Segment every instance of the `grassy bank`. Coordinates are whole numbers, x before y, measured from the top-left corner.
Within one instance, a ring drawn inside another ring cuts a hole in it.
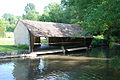
[[[9,52],[17,50],[23,50],[23,48],[20,48],[13,45],[0,45],[0,52]]]
[[[0,52],[9,52],[17,50],[22,50],[27,49],[27,47],[23,45],[24,46],[18,46],[18,47],[14,45],[14,38],[0,38]]]

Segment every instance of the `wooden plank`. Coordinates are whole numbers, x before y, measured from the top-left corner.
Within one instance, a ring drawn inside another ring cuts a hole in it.
[[[46,54],[50,53],[48,54],[53,53],[64,52],[60,49],[58,50],[50,50],[37,52],[32,52],[31,54],[41,55],[42,54]]]
[[[82,42],[59,42],[57,43],[34,43],[34,45],[45,44],[71,44],[76,43],[74,44],[80,43]]]
[[[71,51],[82,50],[89,49],[86,47],[79,47],[81,48],[76,48],[66,49],[67,51]]]
[[[57,49],[55,50],[49,50],[37,52],[33,52],[29,54],[34,55],[40,55],[45,54],[58,53],[58,52],[62,53],[64,51],[61,49]],[[73,51],[80,50],[89,49],[86,47],[79,47],[81,48],[77,48],[65,49],[68,51]]]

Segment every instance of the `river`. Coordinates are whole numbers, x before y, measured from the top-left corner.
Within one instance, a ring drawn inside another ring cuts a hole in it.
[[[0,80],[120,80],[120,46],[115,46],[111,48],[105,47],[101,47],[93,48],[90,50],[86,52],[82,51],[70,52],[70,53],[65,55],[61,54],[51,55],[44,55],[34,59],[26,58],[10,59],[4,60],[0,60]]]

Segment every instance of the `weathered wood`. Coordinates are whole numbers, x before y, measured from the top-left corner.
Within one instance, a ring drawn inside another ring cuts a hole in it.
[[[62,53],[64,51],[61,49],[57,49],[55,50],[49,50],[36,52],[32,52],[31,54],[36,55],[49,54],[54,53],[52,54],[57,53]],[[80,50],[84,50],[88,48],[86,47],[81,47],[79,48],[70,48],[65,50],[69,51],[73,51]]]
[[[71,51],[82,50],[87,50],[89,48],[85,47],[81,47],[79,48],[75,48],[67,49],[67,51]]]
[[[29,52],[33,52],[34,44],[34,37],[32,33],[30,32],[29,31],[30,37],[30,41]]]
[[[35,37],[34,40],[35,43],[40,43],[41,39],[40,41],[40,37]],[[41,46],[41,44],[34,44],[34,47],[39,46]]]
[[[65,51],[66,51],[64,47],[65,46],[61,46],[61,50],[62,49],[64,55],[65,55]]]
[[[51,44],[51,43],[61,43],[61,47],[63,44],[64,46],[78,45],[78,46],[86,46],[84,45],[84,37],[83,38],[71,38],[71,37],[49,37],[49,42],[51,46],[57,46],[58,44]],[[78,44],[75,43],[77,42]],[[69,43],[67,44],[67,43]],[[60,45],[60,44],[59,45]]]
[[[86,46],[86,38],[84,38],[83,41],[83,45]]]
[[[34,39],[35,43],[40,43],[40,37],[35,37],[35,41]]]
[[[74,44],[72,43],[76,44],[80,43],[82,42],[59,42],[57,43],[34,43],[34,45],[45,44]]]
[[[34,45],[36,45],[34,46],[45,44],[45,45],[56,46],[72,46],[76,47],[74,46],[79,47],[89,47],[90,44],[92,40],[92,38],[83,38],[85,37],[79,38],[73,38],[73,39],[70,37],[51,37],[47,38],[50,39],[48,41],[50,42],[46,43],[40,43],[40,38],[39,37],[35,37],[33,42],[33,40],[32,40],[34,36],[32,34],[31,36],[32,38],[31,39],[32,43],[31,41],[31,48],[30,49],[32,53]],[[64,51],[66,51],[62,49],[63,51],[63,53],[66,53]]]

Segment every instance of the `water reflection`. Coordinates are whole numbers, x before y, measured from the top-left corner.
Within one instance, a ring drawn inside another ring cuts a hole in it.
[[[26,60],[22,61],[23,60],[14,60],[14,64],[15,64],[13,72],[13,74],[16,79],[17,80],[30,80],[28,79],[29,75],[30,65],[30,61]]]
[[[38,68],[40,69],[40,73],[44,72],[45,68],[45,64],[44,57],[41,57],[40,60]]]
[[[120,80],[119,78],[120,72],[120,63],[119,50],[117,49],[110,49],[110,50],[107,48],[95,48],[94,50],[93,48],[89,54],[89,56],[94,57],[103,57],[101,58],[107,57],[111,57],[111,60],[92,60],[86,59],[82,60],[81,57],[77,56],[77,60],[76,57],[70,57],[70,55],[66,57],[62,56],[44,57],[45,56],[38,58],[40,59],[23,59],[5,60],[0,60],[0,80]],[[78,52],[79,54],[81,53],[79,52]]]
[[[0,64],[0,80],[8,80],[9,77],[9,80],[15,80],[15,78],[13,74],[14,66],[15,64],[13,62],[9,62],[9,63]],[[3,76],[3,74],[4,74],[4,75]]]
[[[91,51],[89,51],[89,57],[93,57],[102,58],[111,58],[117,56],[119,56],[120,58],[120,46],[115,46],[111,48],[105,47],[99,47],[91,49]]]

